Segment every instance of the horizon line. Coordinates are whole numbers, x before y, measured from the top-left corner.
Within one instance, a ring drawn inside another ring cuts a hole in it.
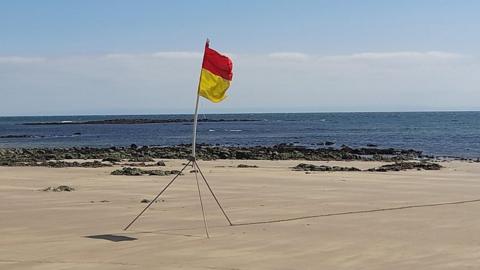
[[[310,111],[288,112],[239,112],[207,113],[200,113],[203,114],[213,115],[244,114],[319,114],[342,113],[427,113],[450,112],[480,112],[480,110],[463,110],[416,110],[394,111]],[[27,117],[61,117],[84,116],[143,116],[170,115],[193,115],[193,113],[135,113],[131,114],[56,114],[34,115],[0,115],[0,118]]]

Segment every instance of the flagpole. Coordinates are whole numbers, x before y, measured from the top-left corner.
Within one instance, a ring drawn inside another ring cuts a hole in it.
[[[193,133],[192,144],[192,160],[196,160],[196,142],[197,132],[198,116],[199,102],[200,96],[199,92],[200,92],[201,72],[200,73],[197,90],[196,101],[195,109],[194,114]],[[205,59],[205,55],[206,49],[209,45],[209,41],[208,37],[205,44],[204,55],[203,54],[202,66]]]
[[[222,212],[231,226],[233,225],[229,218],[226,214],[212,190],[201,170],[196,160],[196,141],[198,120],[198,116],[200,93],[201,81],[202,77],[202,73],[200,73],[197,91],[196,101],[194,115],[193,127],[192,150],[192,155],[188,159],[188,161],[185,165],[175,176],[157,195],[127,226],[123,229],[125,230],[129,229],[136,220],[163,194],[166,190],[182,173],[187,167],[187,166],[192,165],[193,171],[195,175],[197,187],[204,224],[207,238],[209,238],[208,226],[203,202],[199,183],[198,174],[199,172],[201,176]],[[205,54],[209,45],[209,39],[206,40],[204,53],[202,63],[202,70],[206,58]]]
[[[196,102],[195,110],[194,115],[193,132],[192,151],[192,159],[195,160],[196,160],[196,141],[197,127],[198,117],[199,99],[199,91],[197,91]]]

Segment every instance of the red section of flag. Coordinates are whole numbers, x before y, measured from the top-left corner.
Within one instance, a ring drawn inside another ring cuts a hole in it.
[[[209,48],[207,43],[205,47],[205,53],[203,61],[202,68],[206,69],[212,73],[225,79],[231,81],[233,76],[232,70],[233,66],[232,62],[230,58],[221,54],[214,50]]]

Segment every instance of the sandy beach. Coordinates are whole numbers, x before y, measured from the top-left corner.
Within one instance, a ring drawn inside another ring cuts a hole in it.
[[[480,225],[480,202],[474,201],[480,198],[480,164],[457,161],[440,163],[446,168],[438,171],[364,172],[315,172],[308,174],[290,169],[301,161],[245,161],[218,160],[199,162],[209,181],[235,226],[230,227],[203,185],[202,190],[211,238],[206,240],[194,176],[188,169],[155,204],[126,232],[121,229],[147,204],[139,201],[152,198],[170,180],[172,176],[114,176],[109,173],[116,168],[68,168],[0,167],[0,269],[475,269],[480,263],[480,237],[477,230]],[[379,162],[318,162],[312,164],[352,166],[364,169],[384,164]],[[39,190],[53,186],[66,185],[76,188],[71,192],[47,192]],[[182,160],[166,160],[167,169],[180,169]],[[238,164],[254,164],[260,168],[236,168]]]

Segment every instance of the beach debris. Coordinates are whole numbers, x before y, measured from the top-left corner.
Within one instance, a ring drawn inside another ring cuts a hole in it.
[[[116,170],[111,172],[112,175],[123,175],[132,176],[151,175],[162,176],[166,176],[174,174],[177,174],[181,171],[175,170],[146,170],[138,168],[128,167],[124,167],[124,168]]]
[[[294,167],[293,166],[293,170],[298,171],[361,171],[360,169],[353,167],[348,167],[332,166],[318,165],[302,163]]]
[[[70,192],[76,190],[72,187],[64,185],[61,185],[57,187],[49,187],[42,189],[42,191],[49,192],[49,191],[54,192]]]
[[[379,167],[368,169],[368,171],[380,172],[395,171],[400,171],[416,169],[419,170],[439,170],[443,167],[442,166],[436,163],[422,161],[420,162],[398,162],[391,164],[384,165]]]
[[[256,165],[240,164],[236,167],[239,168],[258,168],[258,166]]]

